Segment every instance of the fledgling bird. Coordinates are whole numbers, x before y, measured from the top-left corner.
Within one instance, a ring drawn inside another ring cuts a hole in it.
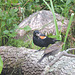
[[[44,49],[44,54],[38,62],[39,63],[47,56],[54,55],[58,53],[60,50],[61,52],[62,47],[64,43],[60,41],[61,42],[58,42],[52,45],[48,48],[45,50]]]
[[[41,33],[37,30],[36,29],[33,33],[33,43],[38,46],[42,48],[39,49],[39,51],[44,47],[46,47],[47,48],[49,44],[53,44],[57,41],[61,41],[59,40],[57,40],[53,38],[50,38]]]

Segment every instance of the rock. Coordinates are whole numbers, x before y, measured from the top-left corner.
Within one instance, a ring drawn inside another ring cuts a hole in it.
[[[19,24],[19,28],[24,28],[25,26],[27,26],[27,25],[30,26],[31,29],[32,30],[34,31],[34,30],[40,30],[42,32],[46,34],[48,33],[48,34],[51,33],[55,35],[55,24],[54,23],[53,15],[51,11],[48,11],[48,10],[42,10],[34,13],[25,19]],[[60,30],[62,26],[62,30],[61,30],[62,32],[66,30],[68,24],[68,20],[56,13],[55,13],[56,16],[56,19],[57,19],[58,28]],[[25,36],[26,33],[26,31],[23,30],[18,30],[18,29],[16,31],[18,32],[18,36],[22,36],[22,37]],[[31,32],[31,31],[30,31]],[[31,33],[30,34],[31,34]]]

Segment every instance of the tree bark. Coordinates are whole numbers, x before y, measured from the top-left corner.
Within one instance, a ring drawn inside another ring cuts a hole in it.
[[[1,75],[41,75],[41,74],[44,70],[45,67],[50,63],[47,58],[48,57],[44,58],[44,59],[41,63],[37,63],[38,60],[42,57],[43,51],[42,51],[35,53],[36,50],[30,49],[28,49],[24,47],[18,48],[10,46],[1,46],[0,49],[0,54],[3,60],[4,65],[3,70]],[[50,72],[45,75],[75,75],[75,58],[63,56],[63,57],[60,58],[58,62],[57,62],[50,68]],[[51,59],[51,56],[50,57]]]

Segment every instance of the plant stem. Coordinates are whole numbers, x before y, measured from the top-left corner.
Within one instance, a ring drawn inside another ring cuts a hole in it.
[[[70,28],[74,15],[74,12],[73,14],[72,12],[71,17],[69,21],[68,27],[66,33],[66,35],[64,41],[63,49],[64,51],[65,45],[67,38]]]

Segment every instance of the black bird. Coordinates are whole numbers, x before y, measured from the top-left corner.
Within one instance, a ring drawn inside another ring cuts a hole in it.
[[[64,43],[60,41],[61,42],[58,42],[52,45],[48,48],[45,50],[44,49],[44,54],[38,62],[39,63],[46,57],[52,55],[52,56],[56,54],[60,51],[61,51],[62,47]]]
[[[42,48],[39,49],[39,51],[44,47],[46,47],[47,48],[49,44],[53,44],[57,41],[61,41],[59,40],[57,40],[53,38],[50,38],[41,33],[37,30],[36,29],[33,33],[33,43],[38,46]]]

